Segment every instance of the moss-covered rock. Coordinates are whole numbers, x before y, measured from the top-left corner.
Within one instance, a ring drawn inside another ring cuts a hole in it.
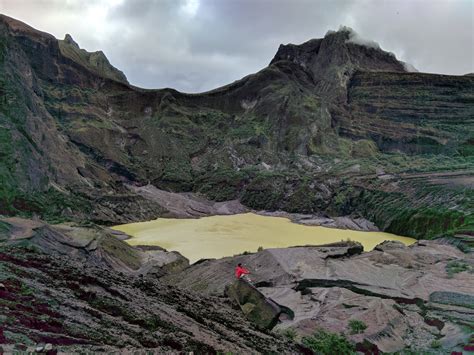
[[[248,319],[254,323],[258,327],[262,329],[272,329],[277,323],[281,310],[279,306],[271,300],[266,298],[259,290],[246,281],[241,280],[237,280],[226,287],[226,294],[232,301],[239,305],[242,311]]]

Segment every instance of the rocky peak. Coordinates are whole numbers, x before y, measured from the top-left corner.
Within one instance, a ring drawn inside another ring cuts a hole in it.
[[[312,57],[317,56],[321,45],[322,39],[312,39],[300,45],[289,44],[285,45],[281,44],[276,54],[270,63],[271,64],[275,63],[282,60],[288,60],[296,63],[306,68]]]
[[[79,49],[80,48],[77,42],[74,41],[74,40],[70,34],[66,34],[64,39],[63,41],[68,44],[73,46]]]
[[[382,50],[376,42],[363,39],[354,31],[346,26],[337,31],[330,31],[321,39],[313,39],[299,45],[289,44],[280,46],[270,65],[274,64],[280,61],[290,61],[299,65],[312,75],[317,87],[317,91],[324,96],[338,97],[343,96],[348,81],[354,72],[359,70],[368,71],[406,72],[404,64],[396,59],[395,55]]]
[[[113,66],[102,51],[89,52],[84,49],[81,49],[77,42],[76,43],[70,34],[66,34],[64,40],[59,40],[59,47],[62,55],[70,59],[84,67],[90,71],[101,76],[127,84],[129,82],[123,72]]]
[[[325,64],[332,64],[345,65],[350,64],[358,69],[373,71],[405,71],[403,64],[397,60],[394,54],[382,50],[376,42],[364,39],[358,35],[355,31],[348,27],[342,27],[337,31],[328,31],[324,38],[320,39],[313,39],[299,45],[289,44],[280,46],[275,56],[270,64],[283,60],[289,60],[313,71]]]

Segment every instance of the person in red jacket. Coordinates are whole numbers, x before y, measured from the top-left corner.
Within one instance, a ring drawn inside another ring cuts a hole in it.
[[[241,263],[240,263],[236,266],[235,271],[235,275],[237,279],[243,279],[250,282],[250,280],[248,276],[246,275],[250,274],[249,270],[244,267],[243,267]]]

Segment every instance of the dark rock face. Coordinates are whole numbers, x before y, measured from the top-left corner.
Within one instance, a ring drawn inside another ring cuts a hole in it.
[[[169,211],[139,187],[148,186],[166,191],[196,193],[218,202],[236,200],[253,209],[360,218],[374,222],[379,229],[419,238],[446,237],[465,244],[474,222],[470,205],[473,182],[472,138],[474,110],[474,78],[470,76],[455,77],[407,72],[391,53],[355,43],[347,29],[298,45],[282,46],[269,66],[232,84],[202,94],[188,95],[171,89],[145,90],[129,86],[120,72],[113,68],[102,53],[89,53],[79,48],[69,35],[63,42],[3,15],[0,19],[0,79],[1,83],[0,136],[0,175],[2,182],[0,193],[0,213],[7,215],[25,214],[51,220],[90,219],[107,224],[154,218],[160,215],[199,215],[201,211]]]
[[[77,48],[80,48],[77,42],[76,43],[70,34],[66,34],[64,40],[62,40],[66,43],[65,44],[71,45]]]
[[[410,155],[423,154],[437,154],[442,153],[449,155],[454,153],[453,149],[460,149],[459,145],[452,145],[456,141],[462,145],[467,144],[471,136],[470,130],[463,127],[472,127],[474,123],[473,99],[474,82],[461,77],[416,73],[386,73],[358,72],[352,77],[348,90],[348,102],[352,120],[341,124],[341,134],[357,139],[371,138],[381,151],[388,152],[402,151]]]
[[[346,88],[347,82],[354,72],[358,70],[363,71],[406,72],[403,64],[397,60],[393,54],[385,52],[379,48],[358,45],[351,42],[352,30],[345,28],[337,32],[330,32],[322,39],[314,39],[299,45],[281,45],[270,64],[280,61],[290,61],[299,65],[311,74],[318,94],[346,102]]]
[[[341,242],[320,246],[296,247],[284,249],[266,249],[261,252],[249,255],[242,255],[234,257],[229,257],[216,260],[208,260],[201,262],[195,264],[184,273],[180,273],[163,278],[172,284],[189,289],[210,294],[222,294],[225,288],[233,279],[233,273],[235,266],[239,263],[243,263],[248,267],[252,274],[251,276],[254,284],[259,285],[262,281],[266,284],[285,283],[290,283],[294,280],[287,270],[283,263],[291,262],[297,263],[300,260],[312,260],[319,264],[324,264],[328,260],[337,260],[352,255],[360,254],[363,250],[361,244]]]

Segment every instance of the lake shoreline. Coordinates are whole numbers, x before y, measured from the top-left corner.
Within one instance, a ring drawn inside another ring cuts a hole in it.
[[[380,230],[370,221],[363,218],[353,218],[348,216],[328,217],[312,214],[291,213],[283,211],[269,211],[263,210],[257,211],[253,210],[249,210],[246,212],[240,212],[224,215],[237,215],[247,213],[252,213],[263,216],[288,218],[287,219],[292,223],[308,226],[318,226],[327,228],[331,228],[347,230],[371,232],[379,232]],[[120,226],[121,225],[116,225],[109,228],[112,234],[116,236],[119,240],[125,241],[134,237],[113,228]],[[159,217],[154,220],[161,219],[197,219],[215,216],[220,216],[223,214],[214,214],[195,217],[190,217],[186,218],[180,217]],[[134,222],[135,223],[141,223],[155,221],[153,220],[146,221]]]
[[[241,214],[208,216],[204,218],[183,219],[161,218],[152,221],[127,224],[111,227],[115,236],[131,245],[156,245],[167,250],[177,251],[187,258],[192,262],[202,259],[219,258],[253,252],[261,249],[284,248],[302,245],[318,246],[348,240],[359,242],[363,244],[365,250],[370,251],[377,244],[385,240],[398,240],[407,245],[414,243],[415,239],[372,230],[362,230],[358,224],[353,228],[336,228],[333,219],[315,219],[307,215],[290,215],[283,213],[258,213],[248,212]],[[352,226],[347,220],[339,219],[346,222],[345,227]]]
[[[234,215],[248,212],[266,216],[284,217],[289,219],[294,223],[306,225],[321,226],[332,228],[344,229],[360,231],[380,231],[378,227],[372,222],[364,218],[349,215],[343,216],[329,216],[322,214],[314,214],[292,213],[280,210],[276,211],[258,210],[254,210],[245,206],[238,200],[231,200],[219,202],[212,201],[205,198],[194,193],[181,193],[165,191],[158,188],[150,184],[141,186],[127,184],[126,186],[130,191],[158,204],[168,211],[157,218],[184,219],[194,219],[205,217],[223,215]],[[148,222],[146,221],[136,221],[139,222]]]

